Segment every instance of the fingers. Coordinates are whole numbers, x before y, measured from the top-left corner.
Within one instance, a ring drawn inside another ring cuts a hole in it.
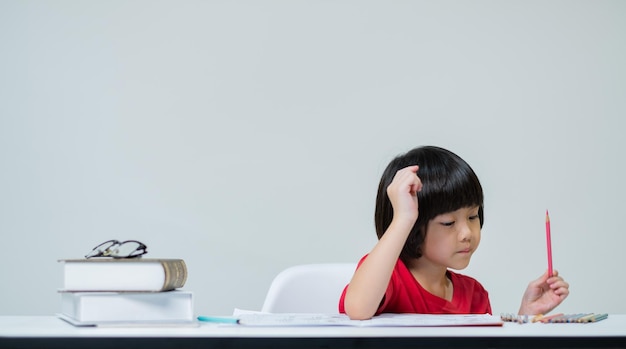
[[[419,177],[417,176],[418,166],[416,165],[406,167],[396,172],[391,183],[387,188],[387,194],[388,196],[394,211],[394,219],[396,217],[401,218],[402,221],[414,223],[418,215],[418,203],[417,194],[422,188],[422,183]]]
[[[529,287],[540,288],[540,289],[549,290],[547,289],[553,290],[556,294],[561,295],[565,295],[569,294],[569,284],[559,275],[558,271],[554,270],[553,276],[549,276],[547,269],[540,277],[534,280],[529,283]]]
[[[555,307],[563,301],[569,294],[569,284],[559,275],[558,271],[554,270],[553,276],[549,276],[547,270],[539,279],[535,280],[535,281],[539,287],[547,287],[546,291],[550,289],[551,293],[557,298],[553,298],[557,303],[552,306]]]
[[[554,293],[555,294],[559,296],[563,299],[569,295],[569,283],[568,283],[561,277],[555,272],[553,277],[549,278],[547,281],[549,287]]]
[[[540,284],[543,283],[548,283],[548,279],[549,280],[553,278],[559,278],[558,274],[559,275],[557,270],[554,270],[551,277],[549,274],[549,272],[547,269],[539,278],[534,281],[535,282]]]
[[[560,275],[559,277],[558,271],[555,270],[553,274],[553,276],[547,278],[546,281],[551,287],[551,288],[555,285],[566,286],[564,287],[569,287],[569,285]]]
[[[392,182],[387,189],[389,195],[393,191],[409,192],[410,194],[414,195],[422,189],[422,183],[420,179],[417,175],[417,173],[419,166],[415,165],[413,166],[409,166],[398,171],[394,176]]]
[[[411,183],[411,187],[410,190],[413,195],[416,195],[416,193],[422,190],[423,185],[420,178],[417,176],[417,172],[419,168],[420,167],[416,165],[414,166],[407,167],[407,169],[411,174],[408,179]]]

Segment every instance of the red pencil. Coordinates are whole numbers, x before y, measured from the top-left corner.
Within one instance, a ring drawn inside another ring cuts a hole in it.
[[[547,246],[548,268],[548,273],[550,277],[553,276],[552,254],[551,243],[550,218],[549,220],[549,217],[548,210],[546,210],[546,238]]]

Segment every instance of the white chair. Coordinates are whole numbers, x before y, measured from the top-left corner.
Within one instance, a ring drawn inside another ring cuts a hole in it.
[[[320,264],[307,264],[290,267],[279,273],[272,282],[268,291],[262,307],[262,312],[279,313],[338,313],[339,300],[344,287],[349,283],[356,268],[356,263],[322,263]]]

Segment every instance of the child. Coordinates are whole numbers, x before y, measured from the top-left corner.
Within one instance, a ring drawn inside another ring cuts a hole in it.
[[[414,149],[392,160],[384,172],[379,185],[375,211],[375,227],[379,240],[370,253],[362,258],[352,279],[341,295],[339,310],[353,319],[368,319],[379,313],[430,313],[483,314],[492,312],[487,291],[473,278],[453,272],[447,268],[458,270],[466,268],[480,241],[483,222],[483,191],[477,176],[468,164],[454,153],[438,147],[427,146]],[[563,301],[569,294],[569,286],[555,271],[552,277],[546,272],[536,280],[529,283],[522,299],[519,314],[535,315],[548,313]]]

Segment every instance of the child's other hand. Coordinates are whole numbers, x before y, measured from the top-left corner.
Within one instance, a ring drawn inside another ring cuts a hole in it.
[[[411,222],[411,226],[417,219],[418,215],[418,205],[417,194],[422,188],[422,184],[420,178],[417,176],[418,166],[414,165],[403,168],[396,173],[391,183],[387,188],[387,193],[391,202],[394,212],[394,220],[403,220]]]
[[[549,277],[547,271],[539,278],[530,282],[523,296],[519,314],[535,315],[540,314],[546,314],[559,305],[569,294],[569,285],[563,278],[559,276],[557,271],[555,270],[552,277]]]

